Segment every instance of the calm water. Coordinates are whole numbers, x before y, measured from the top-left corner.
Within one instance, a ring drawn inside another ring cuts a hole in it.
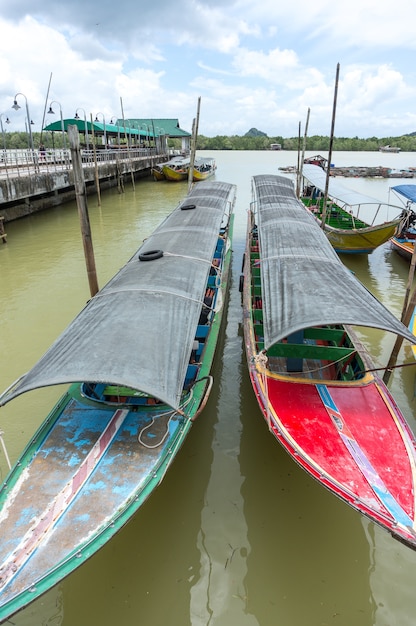
[[[93,558],[61,584],[10,620],[14,625],[83,626],[406,626],[414,625],[416,555],[331,495],[300,470],[269,433],[252,394],[243,352],[240,296],[238,289],[246,226],[246,214],[251,198],[251,175],[278,172],[278,166],[296,165],[297,154],[288,152],[210,152],[218,161],[217,179],[238,184],[232,284],[227,319],[214,367],[215,384],[207,408],[197,422],[161,486],[125,528]],[[0,386],[2,390],[33,364],[88,300],[89,292],[75,202],[7,225],[8,245],[0,245],[1,296],[0,359]],[[101,208],[92,195],[88,200],[99,284],[103,286],[137,249],[141,243],[186,194],[187,184],[157,183],[148,178],[120,196],[115,190],[103,194]],[[385,245],[366,258],[344,258],[345,262],[379,299],[400,316],[409,266]],[[13,461],[63,389],[37,391],[17,399],[0,411],[0,429],[4,431],[10,457]],[[416,165],[416,154],[334,153],[332,161],[337,165],[385,165],[398,168]],[[393,394],[415,432],[414,369],[409,367],[395,372],[390,383]],[[379,366],[386,363],[395,339],[367,330],[361,335]],[[347,185],[387,201],[390,185],[408,181],[339,179]],[[8,473],[4,455],[0,452],[1,479]],[[401,350],[400,361],[411,361],[410,347]]]

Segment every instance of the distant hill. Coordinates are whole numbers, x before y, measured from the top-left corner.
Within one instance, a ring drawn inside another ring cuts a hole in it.
[[[248,137],[267,137],[267,134],[255,128],[252,128],[243,136]]]

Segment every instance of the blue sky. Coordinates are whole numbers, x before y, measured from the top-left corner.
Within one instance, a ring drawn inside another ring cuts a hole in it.
[[[74,116],[74,111],[108,121],[113,117],[121,117],[121,99],[126,117],[178,118],[182,128],[191,131],[199,96],[201,100],[199,132],[206,136],[244,134],[253,126],[271,136],[296,137],[300,121],[303,129],[310,108],[309,135],[326,135],[330,134],[336,65],[341,63],[335,135],[349,137],[396,136],[416,131],[416,108],[414,0],[396,0],[394,4],[372,0],[295,0],[283,2],[279,0],[175,0],[142,1],[41,0],[0,0],[0,113],[12,121],[4,130],[25,129],[25,95],[36,132],[41,128],[49,81],[52,74],[47,109],[53,100],[56,116],[46,115],[45,124],[58,120],[60,107],[64,118]],[[21,108],[17,113],[11,109],[15,93],[24,93],[17,98]]]

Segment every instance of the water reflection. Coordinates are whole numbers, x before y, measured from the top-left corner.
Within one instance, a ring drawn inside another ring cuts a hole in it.
[[[409,571],[414,571],[416,566],[416,553],[399,543],[392,540],[390,536],[381,529],[362,517],[362,523],[367,540],[370,560],[369,573],[372,613],[371,623],[375,626],[391,626],[396,624],[402,626],[413,626],[415,621],[414,612],[412,608],[414,596],[414,582],[413,577],[409,577]]]

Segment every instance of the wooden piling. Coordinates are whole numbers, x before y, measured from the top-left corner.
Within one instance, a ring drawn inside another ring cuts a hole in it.
[[[4,226],[4,217],[0,216],[0,239],[1,239],[3,244],[6,243],[7,243],[7,234],[5,233]]]
[[[74,176],[74,183],[83,244],[88,278],[92,298],[99,290],[97,279],[91,232],[88,212],[86,188],[83,172],[78,129],[76,125],[68,125],[68,137],[70,145],[72,165]]]

